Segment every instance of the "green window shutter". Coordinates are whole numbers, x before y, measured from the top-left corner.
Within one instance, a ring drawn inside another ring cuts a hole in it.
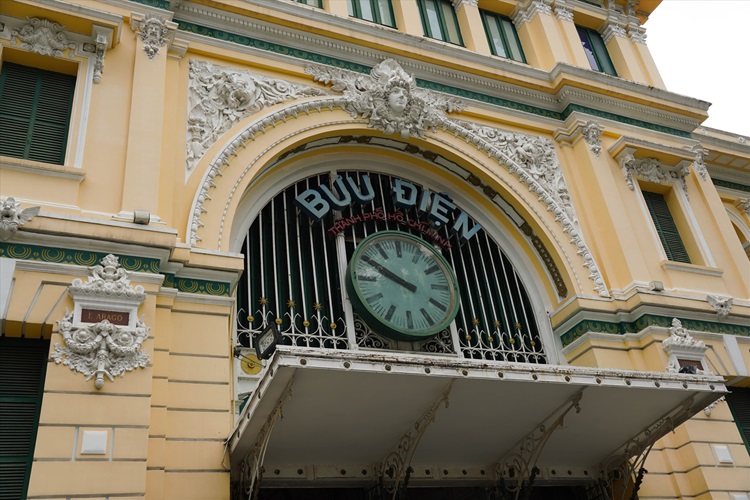
[[[419,0],[418,3],[425,36],[458,45],[463,45],[463,41],[461,36],[455,11],[451,2],[447,0]]]
[[[493,55],[511,59],[525,63],[526,61],[515,27],[510,19],[492,12],[480,10],[481,16],[488,41]]]
[[[31,470],[49,348],[49,340],[44,340],[0,337],[0,500],[25,499]]]
[[[592,69],[601,72],[614,76],[618,76],[612,63],[602,37],[597,31],[580,26],[576,26],[585,53]]]
[[[667,255],[668,260],[678,262],[691,263],[690,259],[668,206],[666,199],[662,194],[644,191],[642,193],[652,219],[655,226],[663,247]]]
[[[76,77],[4,62],[0,76],[0,155],[8,156],[55,164],[63,164],[64,160]]]
[[[731,388],[731,393],[726,394],[726,399],[747,450],[750,454],[750,388]]]

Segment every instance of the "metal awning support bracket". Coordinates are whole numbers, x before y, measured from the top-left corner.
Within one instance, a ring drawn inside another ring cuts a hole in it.
[[[402,492],[406,490],[411,472],[411,461],[420,440],[429,426],[435,419],[438,410],[443,404],[447,409],[449,396],[454,382],[452,379],[434,403],[430,407],[399,440],[396,448],[388,454],[381,463],[381,471],[379,488],[383,499],[390,495],[392,500],[396,500]]]
[[[258,498],[260,483],[263,472],[263,463],[273,429],[277,422],[283,417],[282,410],[284,404],[292,395],[292,387],[294,380],[294,376],[289,381],[278,401],[259,432],[255,442],[250,451],[243,459],[240,465],[240,473],[239,488],[241,496],[247,495],[247,500],[254,500]]]
[[[539,457],[545,445],[556,429],[562,425],[565,417],[574,408],[578,414],[581,410],[580,401],[585,388],[581,388],[567,401],[560,406],[518,442],[511,449],[505,456],[496,463],[495,469],[498,480],[508,492],[512,494],[514,499],[528,498],[539,470],[536,466]]]
[[[619,453],[613,455],[602,463],[600,475],[600,481],[603,486],[603,490],[611,500],[618,499],[623,500],[627,499],[634,500],[638,498],[637,494],[645,474],[648,472],[644,466],[650,452],[657,440],[669,432],[673,432],[676,427],[696,413],[695,402],[695,397],[691,396],[682,402],[679,407],[668,414],[663,416],[621,447]],[[628,488],[632,480],[633,486]]]

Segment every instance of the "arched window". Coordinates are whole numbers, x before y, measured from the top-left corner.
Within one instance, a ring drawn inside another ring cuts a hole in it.
[[[251,347],[254,337],[271,323],[277,324],[286,344],[305,347],[337,349],[392,349],[463,356],[467,358],[534,363],[547,363],[534,313],[526,290],[512,264],[491,236],[483,229],[477,229],[463,244],[459,235],[450,230],[458,221],[467,236],[468,219],[459,208],[451,214],[452,221],[437,229],[431,227],[416,207],[403,209],[395,206],[392,193],[397,178],[387,174],[351,170],[325,173],[299,180],[274,196],[259,212],[247,231],[242,250],[246,260],[246,269],[238,288],[238,339],[246,347]],[[386,337],[373,330],[353,312],[345,299],[344,273],[357,244],[369,235],[382,230],[395,230],[411,233],[437,246],[455,273],[460,293],[459,309],[455,321],[447,328],[430,339],[417,342],[406,342]],[[363,204],[353,203],[339,212],[330,211],[317,221],[312,220],[295,206],[295,199],[308,190],[324,185],[343,198],[334,185],[339,177],[362,189],[370,183],[374,198]],[[426,187],[411,183],[423,196]]]

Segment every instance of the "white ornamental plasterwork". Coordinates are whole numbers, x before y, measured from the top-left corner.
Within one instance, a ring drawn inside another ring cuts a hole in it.
[[[281,80],[269,78],[212,64],[204,61],[190,60],[189,79],[189,109],[187,129],[186,166],[189,174],[207,149],[225,132],[240,120],[258,111],[284,101],[304,97],[326,95],[321,89],[291,83]]]
[[[603,127],[595,121],[591,120],[581,127],[581,132],[584,139],[590,149],[596,156],[600,156],[601,150],[601,138]]]
[[[464,102],[458,99],[417,87],[414,77],[406,73],[398,63],[390,58],[373,67],[370,75],[363,75],[328,66],[308,66],[305,71],[317,81],[332,85],[334,91],[343,92],[345,103],[343,107],[351,116],[369,119],[368,126],[390,135],[396,133],[405,139],[411,136],[423,137],[426,131],[435,131],[446,119],[446,113],[461,111],[465,106]]]
[[[610,40],[614,37],[620,37],[625,38],[627,37],[625,25],[615,21],[609,20],[601,32],[602,38],[605,44],[609,43]]]
[[[551,0],[532,0],[526,8],[518,9],[514,15],[512,21],[516,28],[520,28],[522,24],[530,21],[538,14],[542,14],[551,15],[552,13]]]
[[[61,57],[66,50],[76,48],[76,44],[68,39],[64,26],[47,19],[33,18],[27,18],[28,23],[11,32],[11,39],[14,43],[17,40],[21,42],[21,48],[28,50],[35,53],[47,56]]]
[[[635,10],[638,5],[641,2],[638,0],[629,0],[626,5],[625,11],[628,16],[635,16]]]
[[[369,126],[389,134],[424,137],[426,132],[440,128],[462,139],[485,153],[510,171],[538,198],[555,217],[583,260],[599,296],[610,297],[598,267],[579,230],[577,219],[552,141],[548,139],[509,132],[448,118],[447,113],[464,109],[465,104],[458,99],[429,90],[417,88],[413,77],[409,75],[394,60],[386,60],[373,68],[370,76],[336,68],[316,66],[306,68],[306,72],[314,76],[316,80],[332,85],[332,89],[343,94],[302,102],[293,103],[251,124],[219,152],[207,170],[194,200],[189,228],[191,245],[197,245],[201,240],[199,232],[203,226],[201,219],[208,212],[209,194],[236,151],[268,128],[305,114],[341,108],[357,119],[366,119]]]
[[[659,184],[676,183],[683,191],[687,197],[687,186],[685,178],[690,173],[688,165],[677,168],[675,171],[665,167],[656,158],[647,158],[639,159],[634,157],[633,154],[628,152],[623,155],[619,158],[619,162],[626,180],[628,186],[630,190],[635,190],[635,185],[634,176],[637,176],[649,182]]]
[[[572,9],[564,5],[556,3],[554,7],[554,11],[556,16],[559,20],[564,21],[573,22],[574,18],[574,14]]]
[[[456,11],[458,11],[460,7],[461,7],[466,4],[467,5],[475,7],[478,5],[478,0],[453,0],[453,6]]]
[[[153,60],[158,55],[160,48],[168,44],[172,35],[166,19],[160,18],[152,15],[148,15],[141,19],[135,17],[131,17],[131,28],[135,31],[142,42],[144,47],[144,51],[149,59]]]
[[[698,173],[702,180],[706,181],[708,178],[708,173],[706,165],[704,161],[708,151],[698,144],[693,147],[692,151],[695,155],[693,163],[691,165],[696,172]]]
[[[628,27],[628,34],[632,42],[638,43],[645,44],[647,37],[646,29],[642,27],[634,27],[630,26],[632,27]]]
[[[708,295],[707,300],[708,302],[717,314],[718,318],[721,320],[725,319],[729,315],[733,302],[733,297],[723,297],[715,295]]]
[[[551,140],[543,138],[514,133],[462,121],[456,123],[461,127],[450,131],[474,144],[507,168],[515,176],[541,201],[545,204],[571,240],[579,255],[583,258],[585,267],[589,270],[589,277],[594,283],[594,287],[600,296],[608,297],[609,293],[596,263],[579,230],[577,218],[564,177]]]
[[[673,318],[672,325],[669,329],[670,336],[666,339],[662,341],[662,346],[670,358],[667,368],[667,372],[677,373],[680,369],[679,359],[688,359],[700,361],[702,366],[702,361],[705,353],[708,348],[704,342],[694,339],[689,333],[687,329],[683,327],[681,322],[678,318]],[[698,373],[711,373],[706,370],[698,370]]]
[[[141,350],[143,342],[147,339],[149,328],[144,324],[143,319],[135,316],[138,307],[147,297],[142,286],[133,287],[128,278],[129,273],[121,268],[117,257],[111,254],[102,259],[101,265],[90,268],[91,274],[86,283],[76,278],[68,288],[68,294],[73,297],[76,307],[73,313],[66,313],[63,319],[58,322],[58,330],[64,341],[64,345],[55,344],[55,349],[51,356],[55,363],[66,365],[72,370],[86,375],[88,380],[95,378],[95,388],[103,388],[105,376],[112,382],[115,376],[122,376],[133,369],[146,367],[149,362],[148,354]],[[95,323],[81,321],[82,307],[108,311],[118,308],[122,316],[128,318],[127,325],[113,324],[107,318]]]
[[[750,199],[748,198],[738,198],[734,203],[735,207],[736,207],[747,215],[750,215]]]
[[[0,206],[0,241],[8,241],[15,235],[19,227],[29,221],[39,213],[41,207],[30,207],[23,210],[20,209],[20,203],[17,203],[13,197],[8,197]]]
[[[96,35],[96,40],[92,48],[95,55],[93,78],[93,82],[97,84],[101,82],[104,65],[104,59],[108,45],[108,40],[106,35],[100,33]]]

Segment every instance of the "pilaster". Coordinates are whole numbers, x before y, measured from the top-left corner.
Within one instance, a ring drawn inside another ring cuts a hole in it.
[[[532,0],[518,6],[513,14],[512,18],[525,51],[526,57],[530,65],[545,70],[550,70],[559,62],[573,63],[567,49],[568,45],[560,29],[557,21],[553,15],[550,0]]]
[[[630,22],[627,28],[627,32],[633,46],[633,48],[639,60],[648,84],[661,89],[667,89],[655,62],[646,43],[646,29],[634,22]]]
[[[399,30],[412,35],[421,37],[424,36],[424,30],[422,25],[420,12],[416,0],[392,0],[392,4],[396,25]]]
[[[490,55],[491,53],[480,14],[477,0],[454,0],[453,4],[456,12],[462,37],[466,48],[485,55]]]
[[[323,0],[323,6],[326,11],[334,15],[339,16],[345,18],[349,17],[348,7],[346,1],[336,0]]]
[[[626,32],[626,25],[618,20],[611,17],[607,19],[600,29],[606,47],[617,73],[620,77],[640,83],[648,84],[648,79],[644,73],[638,56]]]
[[[123,195],[120,215],[124,218],[129,218],[135,209],[148,212],[152,220],[159,220],[156,216],[159,200],[159,182],[163,136],[163,122],[166,90],[167,46],[173,38],[177,25],[165,19],[133,13],[131,17],[131,26],[137,37],[136,50],[134,61],[133,91],[130,110]]]
[[[587,68],[589,67],[589,63],[579,37],[575,26],[573,10],[562,0],[555,0],[553,6],[553,10],[558,21],[559,26],[562,32],[562,35],[569,53],[569,60],[576,66]]]

